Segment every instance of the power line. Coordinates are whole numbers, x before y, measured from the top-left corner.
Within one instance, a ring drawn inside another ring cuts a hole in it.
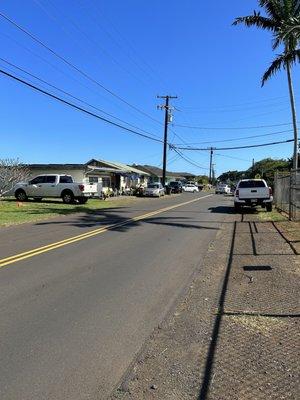
[[[91,37],[68,15],[62,12],[49,0],[48,2],[58,14],[61,14],[63,18],[64,18],[84,37],[91,43],[95,46],[104,54],[110,58],[119,68],[123,70],[129,75],[141,82],[142,84],[146,83],[138,77],[134,75],[131,71],[126,68],[116,59],[107,51],[102,47],[100,46],[98,42]],[[60,23],[58,18],[51,12],[38,0],[33,0],[37,5],[39,7],[63,30],[73,39],[73,36],[68,29]],[[84,50],[84,51],[88,52],[87,47],[85,46],[81,46]],[[92,55],[98,63],[98,60],[93,52]],[[78,43],[76,40],[76,44]]]
[[[273,127],[288,126],[293,124],[291,123],[286,123],[282,124],[265,125],[257,126],[237,127],[209,127],[195,126],[187,125],[173,124],[173,126],[178,127],[186,128],[191,129],[210,130],[239,130],[258,129],[269,128]]]
[[[182,107],[180,107],[181,111],[190,114],[213,114],[217,113],[219,114],[228,113],[232,113],[248,111],[254,111],[260,109],[265,109],[276,106],[280,106],[287,103],[286,99],[285,101],[282,101],[265,104],[256,105],[248,106],[243,106],[237,107],[231,106],[219,108],[205,108],[205,107],[194,109],[189,109]]]
[[[12,79],[17,81],[45,95],[54,99],[71,107],[88,115],[96,118],[111,125],[115,126],[119,128],[137,135],[148,139],[156,142],[163,143],[163,140],[157,139],[151,136],[141,133],[129,128],[102,117],[94,113],[64,99],[47,91],[36,86],[5,71],[0,68],[0,73],[11,78]]]
[[[248,163],[252,161],[250,160],[241,158],[232,156],[230,156],[222,154],[214,153],[215,156],[219,156],[228,158],[236,160],[245,161],[243,162],[248,162]]]
[[[30,32],[15,22],[4,14],[0,12],[0,16],[32,39],[50,52],[70,67],[95,84],[100,87],[108,93],[116,98],[125,104],[141,114],[161,125],[161,122],[157,120],[143,111],[138,108],[127,101],[112,91],[90,76],[82,70],[76,66],[45,44],[39,39]]]
[[[215,141],[212,143],[217,143],[228,142],[232,141],[243,140],[261,137],[270,136],[286,133],[293,132],[293,130],[289,129],[291,130],[287,130],[270,133],[267,134],[255,135],[244,137],[234,138],[221,140]],[[211,144],[211,141],[205,141],[207,142],[202,142],[184,143],[188,145],[207,144]],[[176,145],[178,144],[173,144]]]
[[[137,51],[132,44],[116,27],[111,20],[108,20],[107,15],[104,15],[100,10],[96,1],[92,1],[96,12],[101,18],[98,19],[91,15],[92,18],[96,24],[98,26],[115,42],[120,49],[125,53],[124,47],[116,40],[110,32],[103,28],[103,25],[100,27],[99,20],[100,19],[101,21],[106,20],[111,28],[112,28],[123,41],[131,49],[132,53],[136,54],[143,64],[151,71],[152,75],[148,71],[143,68],[133,59],[129,53],[126,54],[131,61],[136,65],[146,74],[152,79],[155,78],[166,90],[167,84],[163,81],[161,77],[153,68]]]
[[[54,85],[37,76],[14,64],[0,57],[0,60],[22,72],[23,72],[37,80],[51,87],[60,92],[65,94],[70,97],[104,114],[130,126],[143,132],[147,134],[151,135],[155,137],[159,137],[159,136],[144,130],[121,119],[87,102],[81,99],[62,89],[61,89]]]
[[[268,99],[252,101],[243,103],[219,106],[215,106],[214,108],[227,108],[245,106],[243,105],[259,104],[276,100],[285,99],[289,96],[278,96],[280,97],[268,98]],[[187,109],[193,109],[197,110],[198,109],[202,109],[202,107],[180,106],[182,107],[180,108]]]
[[[295,140],[293,139],[289,139],[289,140],[274,142],[261,144],[242,146],[233,147],[217,148],[213,148],[213,150],[229,150],[242,149],[251,148],[268,146],[280,144],[285,143],[293,142]],[[186,147],[178,147],[176,148],[181,150],[200,151],[207,151],[211,149],[209,148],[204,148]]]
[[[180,149],[174,148],[172,149],[183,159],[190,164],[197,167],[198,168],[207,170],[210,168],[204,167],[201,165],[200,165],[188,157],[184,155],[181,151],[178,150]]]

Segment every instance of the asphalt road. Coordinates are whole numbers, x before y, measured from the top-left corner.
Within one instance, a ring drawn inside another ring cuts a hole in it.
[[[97,215],[79,214],[38,223],[0,229],[0,399],[5,400],[61,400],[106,399],[130,364],[148,336],[166,314],[195,271],[201,269],[201,261],[226,214],[226,209],[221,208],[223,196],[203,197],[207,194],[184,194],[170,198],[139,201],[131,206],[120,209],[103,210]],[[98,229],[103,225],[122,222],[119,226],[45,252],[34,254],[1,267],[1,260],[20,253]],[[182,203],[186,204],[130,223],[128,219]],[[197,202],[186,203],[197,198]]]

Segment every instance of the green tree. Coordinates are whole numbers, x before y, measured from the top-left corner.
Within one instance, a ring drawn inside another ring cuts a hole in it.
[[[300,0],[258,0],[259,5],[265,12],[267,16],[262,16],[260,12],[254,11],[253,15],[236,18],[233,25],[244,24],[248,27],[254,26],[271,32],[273,36],[272,47],[274,51],[283,44],[283,50],[282,54],[278,55],[264,74],[262,78],[262,86],[273,75],[283,68],[287,71],[287,75],[290,99],[294,134],[294,146],[293,167],[295,170],[298,166],[298,137],[296,111],[291,72],[291,68],[293,64],[300,61],[300,51],[297,47],[299,42],[300,34]]]
[[[259,176],[267,181],[270,186],[273,186],[274,178],[276,171],[288,171],[290,166],[289,160],[281,159],[277,159],[267,158],[257,162],[250,168],[246,171],[246,175],[250,178],[256,178]]]
[[[209,179],[208,176],[204,175],[199,175],[201,176],[197,176],[196,179],[197,183],[201,185],[201,184],[205,185],[209,183]]]
[[[244,171],[240,171],[234,170],[236,171],[228,171],[221,174],[218,178],[219,181],[222,182],[226,183],[231,184],[237,183],[240,179],[247,178],[246,172]]]

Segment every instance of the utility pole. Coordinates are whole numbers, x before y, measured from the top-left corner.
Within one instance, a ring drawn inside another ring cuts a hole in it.
[[[214,163],[212,163],[212,183],[216,182],[215,181],[215,168],[216,164]]]
[[[213,165],[212,167],[213,152],[213,148],[211,146],[210,151],[210,160],[209,175],[209,183],[212,184],[212,169]]]
[[[159,106],[158,105],[158,109],[165,109],[165,113],[164,132],[164,136],[163,157],[163,168],[162,183],[163,187],[165,187],[166,175],[167,153],[167,146],[168,126],[169,122],[171,122],[170,119],[171,116],[169,102],[170,99],[175,99],[178,97],[176,96],[172,96],[166,95],[164,96],[157,96],[157,98],[165,99],[165,105]]]
[[[253,157],[252,162],[252,174],[254,178],[254,167],[255,161]]]

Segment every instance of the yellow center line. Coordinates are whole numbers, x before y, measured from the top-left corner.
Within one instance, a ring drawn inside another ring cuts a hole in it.
[[[43,246],[26,251],[6,258],[0,259],[0,268],[19,261],[59,248],[75,242],[83,240],[103,233],[113,229],[119,227],[130,224],[130,223],[146,219],[152,216],[174,209],[203,199],[213,195],[207,195],[202,197],[188,201],[175,205],[167,207],[157,210],[119,222],[101,227],[85,233],[78,235],[59,241]]]

